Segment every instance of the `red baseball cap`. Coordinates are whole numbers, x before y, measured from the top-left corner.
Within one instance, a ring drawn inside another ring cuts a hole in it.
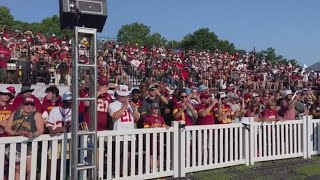
[[[25,97],[23,103],[24,104],[30,103],[31,104],[35,104],[35,99],[33,97],[27,96],[29,97]]]
[[[201,94],[200,95],[200,99],[208,99],[212,97],[213,96],[203,93]]]
[[[105,76],[101,76],[100,78],[99,76],[98,83],[101,85],[108,85],[109,82],[107,77]]]

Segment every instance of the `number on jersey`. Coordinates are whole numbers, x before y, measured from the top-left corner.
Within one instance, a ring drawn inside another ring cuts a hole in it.
[[[98,98],[97,105],[97,111],[100,112],[107,112],[109,102],[107,100],[99,99]]]
[[[10,114],[0,114],[0,121],[5,121],[9,119]]]
[[[132,120],[131,114],[127,111],[124,111],[121,117],[121,122],[131,122]]]

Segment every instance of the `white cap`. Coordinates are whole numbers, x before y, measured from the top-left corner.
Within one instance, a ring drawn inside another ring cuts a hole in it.
[[[225,92],[219,92],[220,98],[226,98],[227,96]]]
[[[292,96],[293,92],[290,90],[285,90],[283,93],[283,98],[284,98],[289,95],[291,94]]]
[[[130,93],[129,89],[128,91],[128,86],[126,85],[119,85],[118,89],[116,90],[116,94],[120,96],[128,96]]]
[[[256,93],[253,93],[252,97],[258,97],[260,96]]]
[[[71,92],[66,92],[63,94],[62,101],[68,101],[72,99],[71,94]]]

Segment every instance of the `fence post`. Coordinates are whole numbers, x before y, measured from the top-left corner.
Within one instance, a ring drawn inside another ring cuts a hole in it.
[[[302,125],[302,137],[303,153],[303,158],[306,159],[307,159],[308,153],[308,142],[309,144],[308,140],[309,142],[308,129],[308,123],[307,116],[303,116],[302,121],[303,122]]]
[[[310,140],[314,138],[311,137],[314,136],[315,132],[314,131],[316,130],[312,129],[312,116],[306,116],[307,128],[307,140],[306,138],[307,144],[307,158],[311,158],[311,153],[313,148],[312,146],[313,142],[312,144],[313,141]]]
[[[171,125],[172,125],[173,129],[173,139],[172,144],[171,155],[173,162],[172,161],[173,174],[174,178],[179,177],[179,145],[179,122],[175,121],[173,121]]]
[[[249,152],[250,158],[249,162],[250,160],[250,165],[254,165],[255,153],[256,149],[255,151],[255,140],[256,134],[253,132],[255,132],[254,127],[255,129],[254,122],[254,118],[249,118],[249,145],[250,150]]]
[[[185,151],[186,147],[185,149],[186,142],[184,141],[186,141],[185,134],[186,134],[185,127],[179,127],[179,149],[178,153],[180,158],[179,159],[179,171],[180,169],[179,174],[180,177],[185,177],[186,173],[185,170],[186,165],[185,167],[185,162],[186,158]]]
[[[249,127],[250,129],[250,124],[242,124],[244,125],[243,131],[244,129],[244,153],[245,163],[248,167],[250,164],[250,131]],[[248,122],[250,123],[250,121]]]

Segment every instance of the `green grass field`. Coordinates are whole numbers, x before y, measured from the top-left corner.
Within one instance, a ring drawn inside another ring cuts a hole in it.
[[[265,162],[257,163],[253,166],[248,166],[242,165],[231,167],[217,169],[199,172],[191,174],[190,175],[198,179],[203,180],[243,180],[279,180],[300,180],[304,179],[309,180],[315,180],[320,179],[320,156],[313,156],[312,159],[304,160],[306,159],[298,158],[285,160],[281,160]]]

